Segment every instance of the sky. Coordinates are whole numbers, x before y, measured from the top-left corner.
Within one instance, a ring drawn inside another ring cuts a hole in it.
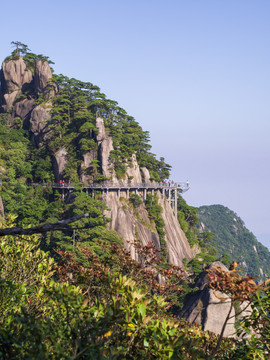
[[[190,181],[191,189],[183,195],[189,205],[196,206],[218,204],[227,206],[243,219],[247,228],[261,241],[270,248],[270,143],[269,139],[270,133],[270,49],[269,45],[270,29],[270,0],[264,0],[156,0],[72,0],[54,0],[38,1],[15,0],[1,3],[1,36],[0,59],[4,59],[12,50],[10,41],[19,41],[27,45],[34,53],[48,55],[54,62],[55,73],[59,73],[98,85],[108,98],[115,100],[150,133],[152,152],[173,166],[171,178],[176,181]]]

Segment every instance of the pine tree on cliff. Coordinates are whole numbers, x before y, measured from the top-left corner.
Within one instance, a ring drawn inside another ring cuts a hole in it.
[[[11,43],[11,47],[12,46],[16,48],[13,52],[12,54],[15,55],[25,54],[30,51],[31,51],[28,47],[28,46],[18,41],[12,41]]]

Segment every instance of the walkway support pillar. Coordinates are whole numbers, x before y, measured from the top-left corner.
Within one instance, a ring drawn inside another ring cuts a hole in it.
[[[175,188],[174,193],[174,205],[175,209],[174,209],[176,220],[177,218],[177,188]]]

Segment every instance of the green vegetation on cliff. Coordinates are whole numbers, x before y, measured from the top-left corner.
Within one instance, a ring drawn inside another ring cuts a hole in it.
[[[185,265],[189,265],[188,266],[190,272],[191,270],[195,277],[205,268],[205,266],[217,260],[217,251],[215,247],[215,238],[214,234],[207,230],[202,232],[199,231],[197,226],[199,221],[198,212],[197,208],[188,205],[184,199],[182,198],[181,194],[178,194],[178,220],[182,230],[184,231],[191,247],[195,250],[194,258],[188,263],[185,260]],[[189,291],[187,288],[187,292]]]
[[[221,257],[224,253],[228,254],[230,261],[238,261],[243,271],[253,276],[258,276],[260,279],[264,279],[270,275],[270,254],[268,249],[259,242],[257,240],[253,234],[246,228],[243,221],[233,211],[222,205],[213,205],[209,206],[203,206],[198,209],[199,223],[200,228],[204,231],[210,231],[215,233],[216,245],[219,254]]]

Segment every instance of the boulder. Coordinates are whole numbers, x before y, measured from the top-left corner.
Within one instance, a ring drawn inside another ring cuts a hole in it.
[[[220,335],[224,323],[230,309],[231,301],[226,295],[217,291],[216,294],[228,299],[222,302],[215,296],[215,295],[213,290],[208,288],[208,284],[209,282],[207,273],[205,271],[200,274],[197,283],[194,285],[200,289],[197,293],[187,297],[186,301],[180,315],[185,318],[191,323],[201,325],[204,331],[208,330]],[[235,311],[233,307],[230,317],[232,317],[226,326],[224,334],[225,337],[235,337],[234,319]],[[211,264],[208,268],[220,266],[224,270],[228,270],[225,265],[218,261]]]

